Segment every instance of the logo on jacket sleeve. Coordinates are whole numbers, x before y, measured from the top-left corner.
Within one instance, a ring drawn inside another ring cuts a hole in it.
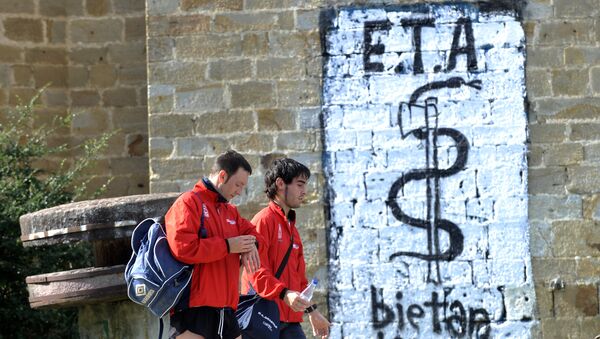
[[[278,224],[278,241],[281,242],[282,240],[282,228],[281,224]]]
[[[231,219],[226,218],[226,222],[230,224],[231,225],[235,225],[236,223],[236,221]]]
[[[209,213],[206,205],[203,205],[203,213],[205,218],[208,218],[209,217]]]

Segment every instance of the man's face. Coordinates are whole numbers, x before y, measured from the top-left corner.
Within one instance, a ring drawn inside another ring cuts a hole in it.
[[[227,200],[231,200],[240,194],[247,184],[250,173],[240,167],[233,175],[229,176],[227,174],[223,169],[219,173],[217,188],[220,192]]]
[[[296,208],[300,207],[304,200],[306,193],[306,189],[307,179],[303,176],[299,176],[294,178],[291,183],[287,185],[287,193],[286,191],[285,182],[283,188],[282,195],[284,198],[284,202],[291,208]]]

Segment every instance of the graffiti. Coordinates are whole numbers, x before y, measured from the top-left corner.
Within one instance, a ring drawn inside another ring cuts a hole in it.
[[[378,330],[386,327],[396,322],[398,331],[404,330],[405,326],[410,325],[414,330],[419,330],[421,322],[425,322],[425,318],[430,318],[430,325],[434,333],[441,334],[445,331],[453,337],[457,338],[472,337],[486,339],[490,337],[490,318],[488,312],[482,308],[467,308],[458,300],[449,300],[448,295],[450,289],[444,289],[441,298],[438,292],[433,291],[429,300],[419,304],[411,304],[407,306],[403,303],[403,295],[401,291],[396,292],[396,303],[392,306],[385,303],[381,294],[381,290],[371,285],[371,302],[373,327]],[[383,332],[378,332],[378,338],[383,338]]]
[[[390,256],[390,260],[399,256],[411,256],[428,261],[428,269],[427,282],[441,283],[438,261],[442,260],[451,261],[463,252],[463,235],[459,227],[454,223],[441,217],[440,198],[440,179],[451,176],[464,169],[467,161],[469,146],[467,139],[464,135],[455,129],[438,127],[440,114],[437,110],[437,100],[434,96],[426,99],[424,106],[416,103],[418,98],[427,91],[435,89],[448,88],[457,88],[464,84],[480,90],[480,81],[475,81],[468,83],[462,78],[455,77],[448,80],[429,83],[419,88],[412,94],[408,103],[402,103],[399,112],[399,123],[401,135],[403,139],[411,135],[425,142],[425,153],[427,168],[409,171],[394,182],[390,190],[387,202],[395,218],[402,222],[414,227],[425,229],[427,233],[427,243],[428,253],[404,252],[396,252]],[[420,219],[411,217],[402,211],[396,199],[398,194],[406,184],[414,180],[426,180],[427,212],[427,219]],[[456,161],[447,169],[440,169],[438,158],[438,137],[448,136],[454,141],[457,151]],[[410,119],[416,119],[416,111],[424,111],[423,127],[403,133],[402,112],[408,112]],[[450,242],[448,249],[442,252],[440,248],[440,242],[439,231],[444,231],[448,233]]]
[[[475,47],[472,24],[470,18],[460,18],[457,21],[454,29],[450,52],[447,62],[447,68],[443,71],[447,72],[455,70],[457,62],[457,57],[462,54],[466,55],[467,59],[467,70],[471,72],[478,70],[477,57],[475,51]],[[383,55],[386,51],[385,44],[379,39],[376,41],[373,40],[375,33],[384,34],[389,34],[389,31],[392,26],[390,22],[386,21],[368,21],[364,23],[364,33],[363,54],[365,71],[372,72],[381,72],[385,69],[383,62],[372,61],[372,57]],[[425,27],[435,27],[435,20],[432,18],[408,18],[400,21],[403,28],[412,30],[412,42],[414,50],[414,54],[412,66],[413,74],[421,74],[425,72],[422,55],[422,29]],[[394,69],[396,73],[401,73],[405,71],[406,67],[400,62]],[[442,71],[442,65],[436,65],[432,68],[435,73]],[[461,38],[464,34],[466,44],[461,45]]]
[[[324,174],[326,179],[329,223],[328,231],[330,288],[329,305],[334,328],[331,338],[453,338],[530,337],[530,329],[534,326],[535,294],[533,286],[528,238],[526,141],[527,122],[524,103],[525,91],[525,38],[519,15],[508,0],[488,5],[481,3],[447,3],[336,8],[321,15],[325,58],[323,85]]]

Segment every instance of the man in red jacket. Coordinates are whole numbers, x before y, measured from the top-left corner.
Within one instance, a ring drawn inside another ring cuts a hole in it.
[[[173,255],[182,262],[194,265],[189,298],[189,308],[171,315],[170,323],[171,327],[170,337],[179,339],[196,338],[210,339],[215,338],[233,339],[240,337],[240,330],[234,312],[238,304],[239,275],[240,259],[246,270],[253,272],[260,266],[257,246],[262,246],[259,236],[252,224],[240,216],[235,206],[227,202],[242,192],[252,171],[251,167],[244,157],[235,151],[227,151],[216,159],[210,175],[198,181],[192,191],[182,194],[170,208],[165,217],[167,239]],[[205,234],[199,239],[201,213],[204,217]]]
[[[244,271],[242,277],[242,293],[247,295],[251,284],[253,288],[261,297],[271,300],[275,300],[279,307],[281,324],[280,331],[280,339],[306,339],[300,324],[303,320],[303,312],[307,313],[313,330],[313,334],[325,339],[329,333],[329,322],[316,308],[316,304],[312,304],[300,297],[300,293],[308,284],[306,276],[302,242],[296,226],[296,214],[293,208],[297,208],[302,204],[306,191],[306,184],[310,176],[310,170],[302,164],[292,159],[285,158],[275,160],[265,175],[266,194],[271,201],[268,206],[255,215],[252,222],[256,227],[258,232],[264,239],[265,243],[260,252],[261,266],[254,274]],[[292,241],[293,234],[293,241],[292,250],[287,263],[279,279],[274,276],[286,253]]]

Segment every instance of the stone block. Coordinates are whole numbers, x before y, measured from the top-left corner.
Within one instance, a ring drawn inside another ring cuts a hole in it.
[[[48,42],[52,43],[61,44],[66,42],[66,20],[46,20],[46,38]]]
[[[237,56],[241,55],[242,47],[242,42],[239,34],[232,35],[212,34],[204,34],[206,35],[189,36],[185,36],[175,38],[175,47],[178,59],[184,59],[187,61],[196,59],[204,61],[208,58],[219,58]]]
[[[120,66],[118,73],[119,83],[122,84],[139,85],[147,83],[147,68],[145,64],[130,64],[128,65]]]
[[[96,43],[117,42],[123,40],[124,24],[122,20],[110,18],[104,18],[96,20],[84,19],[76,19],[71,21],[69,29],[69,35],[72,43]]]
[[[567,0],[553,0],[554,13],[555,17],[560,18],[564,17],[570,19],[581,17],[596,17],[600,13],[598,3],[596,0],[579,0],[574,2]]]
[[[89,0],[85,2],[86,6],[86,11],[88,15],[95,16],[102,16],[106,15],[111,12],[112,8],[111,9],[111,4],[109,0]],[[120,14],[122,13],[118,12],[116,12]]]
[[[137,96],[135,88],[129,88],[121,87],[117,89],[113,89],[105,90],[102,94],[103,103],[107,106],[114,106],[118,107],[131,106],[137,106]]]
[[[552,247],[552,253],[556,256],[562,257],[585,256],[593,255],[597,257],[600,253],[600,235],[597,231],[598,226],[598,222],[594,221],[578,220],[564,220],[562,221],[556,221],[552,222],[552,229],[554,236]]]
[[[196,116],[191,114],[165,114],[163,115],[150,115],[149,120],[149,135],[159,137],[183,137],[195,135]]]
[[[115,108],[112,110],[113,114],[112,118],[112,122],[117,126],[123,131],[127,133],[138,133],[142,131],[145,132],[147,131],[148,121],[148,116],[147,111],[145,107],[125,107],[123,108]]]
[[[580,327],[577,321],[573,319],[573,317],[568,316],[566,317],[561,317],[559,318],[555,317],[544,319],[542,319],[542,332],[544,335],[544,339],[549,338],[560,338],[573,339],[582,338],[580,335]]]
[[[99,63],[103,63],[107,62],[108,52],[108,48],[104,47],[95,48],[94,46],[89,48],[74,48],[69,54],[69,59],[72,63],[77,64],[94,65]]]
[[[271,56],[286,56],[300,58],[310,55],[308,40],[309,33],[303,32],[271,31],[269,34],[269,51]]]
[[[570,66],[575,65],[592,65],[597,64],[600,59],[600,51],[593,47],[585,47],[577,46],[575,47],[569,47],[565,48],[564,52],[565,56],[564,55],[565,64]]]
[[[256,75],[258,79],[280,79],[291,80],[304,78],[306,74],[306,69],[305,65],[306,59],[299,60],[298,58],[290,57],[277,58],[273,57],[274,58],[262,59],[258,59],[256,63]]]
[[[225,11],[226,10],[242,10],[244,1],[242,0],[218,0],[214,1],[208,0],[182,0],[180,4],[180,8],[184,11],[205,10]]]
[[[143,14],[145,7],[145,0],[129,0],[127,1],[117,1],[113,2],[114,10],[115,13],[124,14]]]
[[[72,105],[76,107],[79,106],[97,106],[100,101],[100,96],[98,92],[93,90],[76,90],[71,92],[71,97]]]
[[[87,86],[89,79],[89,73],[87,67],[79,66],[70,66],[67,70],[67,83],[69,87],[83,87]]]
[[[64,107],[69,105],[67,90],[63,89],[46,89],[42,96],[44,104],[49,107],[56,106]]]
[[[529,194],[554,194],[563,195],[565,192],[565,185],[567,181],[567,172],[565,168],[561,167],[552,167],[550,168],[530,169],[528,173],[528,180]]]
[[[587,257],[577,259],[577,264],[576,277],[581,281],[589,281],[594,279],[598,277],[600,273],[600,258]]]
[[[130,41],[145,40],[146,34],[146,24],[145,19],[142,15],[141,17],[129,17],[125,18],[125,41]]]
[[[299,127],[300,130],[311,129],[317,129],[321,128],[321,120],[320,122],[321,115],[321,111],[320,107],[312,108],[308,107],[300,109],[298,113]]]
[[[600,333],[600,324],[596,315],[592,317],[584,317],[577,320],[580,324],[580,334],[581,338],[596,338]]]
[[[279,13],[271,12],[246,12],[242,13],[231,13],[217,14],[214,19],[214,28],[216,32],[231,32],[254,31],[269,31],[279,29]]]
[[[197,178],[208,170],[210,169],[205,166],[205,162],[203,158],[180,158],[176,159],[150,159],[150,178],[153,180],[179,180],[182,178]]]
[[[165,85],[192,86],[197,86],[206,82],[206,75],[207,64],[203,62],[176,62],[156,63],[150,64],[148,68],[148,78],[151,83],[157,83]]]
[[[320,11],[315,9],[309,10],[296,10],[296,26],[295,26],[297,30],[314,30],[319,28],[319,19]]]
[[[150,146],[149,153],[150,158],[154,159],[161,158],[166,158],[172,155],[174,149],[173,140],[169,138],[157,137],[152,137],[154,138],[149,138],[149,142]]]
[[[148,173],[148,163],[143,161],[145,159],[137,157],[133,158],[129,157],[124,158],[122,157],[110,158],[110,169],[115,173]]]
[[[321,89],[319,80],[314,80],[304,80],[282,81],[278,82],[277,85],[278,103],[280,107],[298,107],[319,105],[321,102]]]
[[[533,167],[537,167],[541,165],[543,160],[543,152],[544,154],[546,148],[535,145],[531,145],[528,149],[527,156],[527,160],[528,166]]]
[[[598,175],[600,167],[594,166],[582,166],[578,167],[571,167],[567,169],[568,181],[566,186],[567,190],[571,193],[588,194],[592,194],[600,192],[600,176]]]
[[[109,53],[110,61],[114,63],[122,64],[141,63],[145,63],[146,57],[146,48],[144,40],[139,42],[131,42],[120,44],[111,44],[109,47]]]
[[[573,283],[577,280],[576,275],[576,268],[577,264],[575,259],[571,258],[533,257],[532,259],[533,279],[537,286],[542,285],[546,288],[550,288],[550,282],[554,279],[559,277],[567,284]],[[553,253],[550,245],[549,252]]]
[[[554,296],[554,300],[555,304],[554,308],[556,317],[568,317],[591,316],[598,316],[598,291],[596,285],[578,284],[567,284],[564,290],[555,291]]]
[[[80,16],[84,14],[83,5],[83,1],[79,0],[57,0],[53,1],[41,1],[39,4],[39,13],[43,16],[53,17],[64,16]]]
[[[552,89],[554,95],[563,95],[582,96],[588,93],[587,92],[589,81],[589,70],[585,69],[576,69],[572,70],[556,70],[552,72]]]
[[[46,86],[44,85],[50,84],[51,87],[67,87],[67,67],[63,66],[37,66],[37,65],[33,67],[33,73],[35,85],[37,87]]]
[[[598,162],[600,161],[600,144],[595,143],[593,144],[589,144],[585,146],[584,147],[584,159],[585,161]]]
[[[561,143],[563,144],[554,145],[546,150],[544,154],[544,164],[547,166],[574,165],[580,163],[583,159],[583,148],[582,144],[576,143]]]
[[[524,4],[524,14],[523,12],[524,17],[530,20],[545,20],[553,18],[553,7],[548,3],[541,3],[537,1],[529,1]]]
[[[90,84],[95,87],[98,88],[112,87],[115,83],[117,79],[117,73],[115,69],[116,65],[108,64],[98,64],[90,67],[89,70],[89,74]]]
[[[535,144],[544,143],[559,143],[565,140],[566,136],[566,124],[531,124],[528,126],[529,130],[529,134],[531,142]]]
[[[44,38],[43,33],[43,24],[41,19],[17,18],[3,18],[4,36],[9,39],[15,41],[42,42]]]
[[[264,153],[273,151],[275,143],[274,142],[274,136],[270,134],[256,133],[243,133],[245,134],[231,136],[227,139],[232,148],[235,149],[246,150],[255,152]]]
[[[26,63],[33,64],[54,64],[63,65],[67,63],[67,56],[66,51],[62,48],[55,48],[48,47],[44,48],[37,48],[27,49],[25,52],[25,59]]]
[[[544,318],[553,317],[553,300],[552,291],[542,284],[535,284],[536,301],[537,315],[538,318]]]
[[[549,73],[545,70],[528,69],[526,78],[527,84],[526,83],[527,91],[528,95],[531,95],[535,97],[540,97],[551,96],[552,94],[551,78]]]
[[[597,119],[598,116],[600,116],[600,105],[596,104],[578,103],[571,105],[567,102],[567,106],[556,113],[556,114],[549,118],[554,121],[572,120],[591,119]]]
[[[570,21],[561,20],[559,21],[553,21],[543,22],[539,24],[538,38],[537,43],[541,45],[555,45],[553,46],[569,44],[585,44],[593,42],[591,36],[589,28],[593,26],[592,20],[568,20]]]
[[[231,111],[212,113],[205,113],[195,118],[195,129],[200,135],[221,134],[225,134],[254,131],[255,127],[254,111],[243,111],[229,110]]]
[[[86,108],[84,109],[79,109],[75,111],[71,125],[72,133],[75,135],[84,135],[82,136],[96,135],[100,132],[108,129],[109,118],[110,114],[107,110],[96,108]]]
[[[193,89],[180,89],[175,95],[175,110],[181,112],[213,112],[225,108],[224,88],[219,84],[215,85],[207,86]]]
[[[590,69],[590,75],[592,91],[597,94],[600,93],[600,67],[594,67]]]
[[[174,39],[165,37],[166,38],[148,38],[147,42],[148,54],[148,62],[155,62],[159,61],[172,60],[174,55],[173,53],[174,51],[175,43]]]
[[[283,132],[276,135],[276,146],[278,150],[287,151],[287,150],[298,151],[311,151],[315,150],[317,146],[317,142],[315,133],[301,132]]]
[[[5,13],[26,14],[33,14],[35,11],[35,7],[34,0],[4,0],[0,2],[0,13]]]
[[[582,206],[583,204],[581,196],[577,195],[531,195],[529,199],[529,216],[530,220],[582,219]]]
[[[296,130],[296,113],[290,110],[272,109],[266,109],[257,111],[258,119],[258,131],[265,131]]]
[[[599,140],[600,138],[600,123],[575,123],[571,125],[571,132],[570,139],[576,141],[586,140],[584,141]]]
[[[253,64],[252,60],[246,59],[242,59],[240,60],[231,61],[227,60],[220,60],[209,63],[209,68],[208,73],[209,79],[218,81],[223,80],[237,80],[246,79],[251,77],[253,73]]]
[[[23,49],[17,47],[5,45],[0,45],[0,62],[5,63],[15,63],[23,61],[22,56]]]
[[[268,82],[251,82],[247,82],[239,84],[232,84],[228,86],[231,94],[231,106],[234,108],[265,107],[273,106],[276,102],[275,91],[272,84]]]
[[[149,36],[168,36],[173,37],[201,33],[210,31],[211,27],[211,16],[202,14],[193,14],[191,15],[180,15],[176,16],[172,15],[162,16],[155,16],[149,17],[148,26],[148,32]]]
[[[31,88],[10,87],[9,98],[8,104],[12,106],[24,104],[31,100],[37,93],[37,91]]]
[[[209,156],[211,157],[224,152],[232,147],[230,142],[222,137],[207,137],[196,135],[192,137],[177,138],[175,142],[175,152],[171,155],[174,157],[181,157],[185,158],[194,157],[204,157]],[[214,158],[212,163],[214,163]]]
[[[147,162],[148,148],[147,135],[141,134],[127,134],[126,139],[127,155],[130,157],[145,157],[145,164],[144,166],[147,170]]]
[[[31,86],[32,76],[32,67],[28,65],[13,65],[11,66],[13,77],[13,84],[17,86]]]
[[[243,33],[241,45],[242,53],[245,56],[253,56],[264,55],[268,53],[269,49],[269,43],[268,34],[265,32],[253,32],[249,33]]]

